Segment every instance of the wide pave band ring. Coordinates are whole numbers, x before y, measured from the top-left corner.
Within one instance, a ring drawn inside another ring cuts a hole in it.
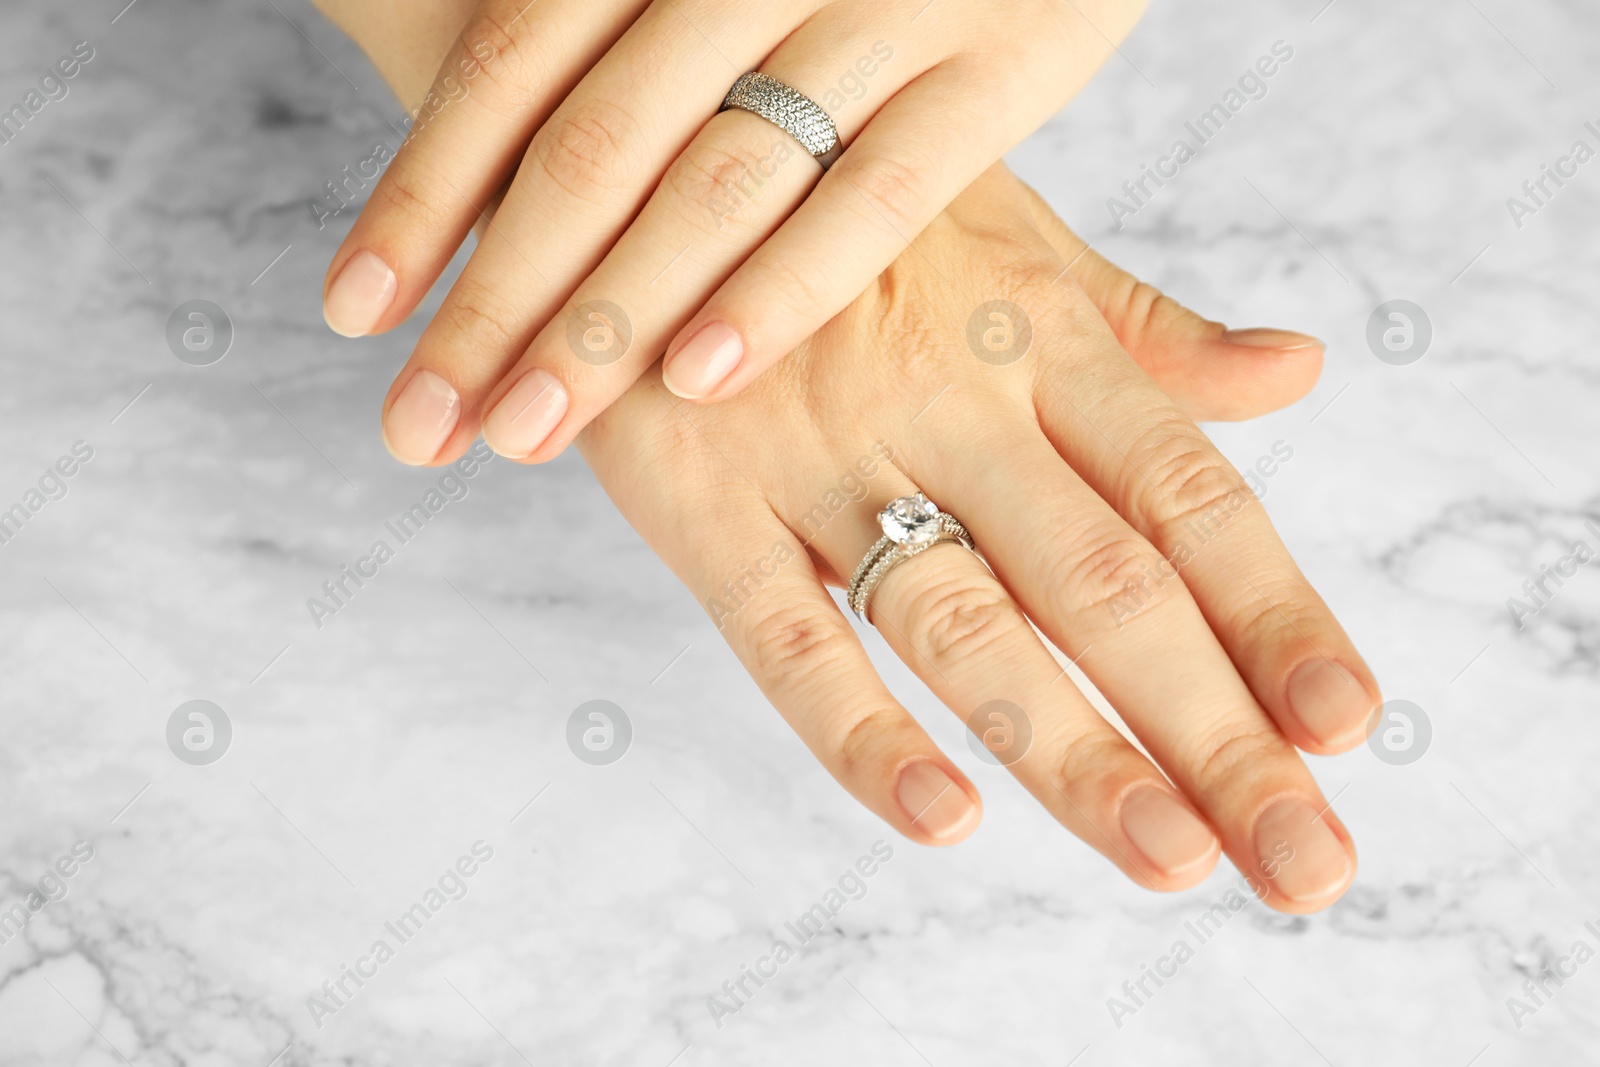
[[[827,170],[842,153],[843,149],[836,127],[826,110],[811,99],[780,81],[759,72],[747,72],[736,81],[726,96],[719,110],[740,109],[759,115],[788,133]]]
[[[867,613],[872,595],[889,570],[939,543],[957,543],[978,555],[976,546],[969,532],[954,516],[942,511],[921,493],[891,501],[877,516],[884,535],[867,552],[853,574],[847,588],[847,602],[858,618],[868,622]]]

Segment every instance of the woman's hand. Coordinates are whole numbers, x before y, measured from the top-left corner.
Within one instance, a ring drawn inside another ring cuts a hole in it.
[[[1001,705],[1017,738],[1029,727],[1032,740],[1008,768],[1057,819],[1143,886],[1173,891],[1202,881],[1223,849],[1274,908],[1301,913],[1327,906],[1347,888],[1355,869],[1353,846],[1295,749],[1328,754],[1360,744],[1379,692],[1360,655],[1280,543],[1254,493],[1182,410],[1124,352],[1133,350],[1202,416],[1247,414],[1251,377],[1274,374],[1296,396],[1313,380],[1321,350],[1255,351],[1235,339],[1287,343],[1257,331],[1231,337],[1104,263],[998,165],[957,201],[865,295],[736,399],[707,409],[678,401],[649,373],[580,436],[580,447],[620,509],[701,601],[763,691],[845,789],[900,832],[924,844],[953,844],[979,822],[978,792],[877,678],[851,625],[822,586],[850,573],[879,535],[874,516],[887,501],[921,490],[967,526],[992,569],[959,546],[937,546],[889,571],[871,604],[870,620],[897,654],[964,720]],[[1142,753],[1098,713],[1064,675],[1029,621],[1083,669],[1144,747]],[[983,347],[984,328],[1019,328],[1031,320],[1031,343]],[[995,318],[968,316],[995,299],[1012,303]],[[1228,387],[1203,388],[1214,370]]]
[[[387,331],[412,312],[508,180],[505,202],[384,402],[385,439],[395,456],[414,465],[448,462],[480,434],[502,455],[540,461],[554,456],[666,350],[665,382],[679,396],[708,401],[732,396],[848,304],[962,188],[1069,100],[1134,24],[1144,0],[861,0],[731,3],[726,0],[483,0],[439,69],[427,107],[330,265],[325,292],[327,321],[348,336]],[[827,174],[784,129],[746,110],[717,111],[736,78],[756,68],[805,94],[828,111],[847,150]]]
[[[978,822],[977,792],[877,679],[852,628],[821,585],[849,571],[878,534],[871,518],[882,502],[918,486],[969,524],[998,578],[957,547],[937,547],[888,574],[871,613],[893,648],[962,716],[997,698],[1023,709],[1033,740],[1012,769],[1055,817],[1142,885],[1172,891],[1203,880],[1222,846],[1273,907],[1301,913],[1331,904],[1354,877],[1352,845],[1293,748],[1335,753],[1358,743],[1379,693],[1370,672],[1278,541],[1255,498],[1190,420],[1248,418],[1302,397],[1320,371],[1321,348],[1308,338],[1263,329],[1226,333],[1106,263],[998,166],[968,192],[871,288],[780,368],[732,402],[707,409],[678,402],[648,374],[582,436],[580,446],[621,510],[695,593],[778,709],[851,793],[910,838],[930,844],[960,841]],[[378,64],[403,101],[421,100],[433,60],[470,13],[456,0],[373,20],[367,0],[322,0]],[[968,338],[969,310],[998,297],[1015,302],[1032,321],[1029,350],[1009,365],[982,360]],[[1026,618],[1078,661],[1155,759],[1145,759],[1067,683]]]

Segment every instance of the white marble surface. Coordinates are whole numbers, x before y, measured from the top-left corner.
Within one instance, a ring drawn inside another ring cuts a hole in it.
[[[1504,202],[1600,118],[1600,16],[1582,3],[1398,5],[1364,0],[1161,4],[1083,98],[1015,153],[1014,165],[1103,251],[1215,318],[1312,330],[1332,343],[1325,378],[1308,400],[1261,423],[1217,430],[1229,454],[1248,462],[1280,438],[1296,449],[1266,500],[1289,543],[1357,637],[1389,693],[1425,707],[1435,739],[1420,763],[1392,768],[1365,751],[1312,762],[1362,850],[1360,880],[1340,905],[1311,919],[1241,913],[1119,1030],[1105,1004],[1237,878],[1230,870],[1182,897],[1145,895],[1054,825],[1003,773],[970,759],[958,724],[885,655],[883,668],[987,794],[986,825],[962,848],[930,852],[900,843],[861,899],[719,1030],[704,1002],[886,833],[834,786],[761,699],[693,601],[628,529],[575,457],[536,471],[494,465],[322,631],[310,627],[303,602],[436,477],[396,466],[380,448],[374,412],[417,327],[372,344],[341,343],[320,323],[318,283],[340,228],[318,232],[304,203],[342,164],[360,159],[396,113],[369,67],[303,4],[161,0],[63,5],[11,4],[0,40],[0,102],[10,105],[80,38],[96,56],[0,155],[0,317],[6,380],[0,424],[0,505],[10,506],[80,439],[94,456],[0,553],[0,910],[17,903],[78,840],[94,855],[0,952],[0,1065],[665,1064],[1576,1064],[1600,1062],[1600,962],[1589,962],[1519,1030],[1505,1003],[1600,919],[1596,794],[1600,576],[1585,569],[1520,632],[1504,603],[1596,518],[1598,160],[1517,230]],[[1198,159],[1118,232],[1104,202],[1279,39],[1295,56]],[[314,1026],[305,1001],[481,839],[494,856],[339,1012]],[[238,330],[229,356],[206,369],[178,363],[163,338],[168,312],[195,297],[222,304]],[[632,751],[607,769],[580,764],[562,742],[568,713],[594,697],[618,702],[637,729]],[[1437,337],[1421,363],[1389,367],[1367,351],[1364,326],[1375,305],[1400,296],[1425,306]],[[205,768],[179,762],[163,735],[174,707],[196,697],[221,704],[236,731],[226,757]]]

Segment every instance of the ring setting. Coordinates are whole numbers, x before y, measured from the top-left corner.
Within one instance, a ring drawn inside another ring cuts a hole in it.
[[[734,109],[745,110],[760,116],[788,133],[827,170],[844,151],[836,126],[826,110],[810,98],[777,79],[756,71],[742,74],[730,89],[718,111]]]
[[[867,613],[873,593],[891,569],[937,544],[957,543],[978,555],[976,546],[970,534],[958,519],[942,510],[922,493],[918,493],[889,502],[876,516],[884,535],[866,552],[847,585],[847,601],[852,611],[864,622],[868,622]]]

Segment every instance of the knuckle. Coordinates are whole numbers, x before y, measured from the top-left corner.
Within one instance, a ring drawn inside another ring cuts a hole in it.
[[[1060,303],[1072,294],[1072,287],[1060,283],[1067,277],[1055,262],[1041,257],[1036,247],[1013,238],[1010,242],[1015,251],[1008,261],[994,265],[999,290],[1020,304],[1035,304],[1042,307]]]
[[[1267,577],[1260,577],[1251,582],[1255,587],[1249,600],[1236,609],[1228,624],[1230,629],[1238,634],[1241,646],[1270,655],[1294,656],[1303,652],[1309,640],[1314,648],[1323,646],[1324,635],[1328,633],[1329,614],[1314,590],[1299,580],[1274,581]]]
[[[849,723],[835,744],[841,769],[847,776],[860,770],[872,768],[879,761],[875,756],[894,749],[885,741],[899,732],[904,723],[902,714],[897,710],[880,706],[872,708]]]
[[[1159,348],[1167,338],[1175,336],[1206,337],[1221,333],[1223,325],[1209,321],[1152,285],[1102,259],[1091,271],[1095,295],[1091,302],[1100,316],[1112,327],[1121,346],[1130,353],[1154,346]]]
[[[498,58],[504,57],[515,58],[523,44],[518,32],[527,24],[519,20],[504,19],[492,6],[486,6],[474,23],[470,31],[463,36],[463,45],[469,39],[476,42],[477,47],[489,50],[491,54]]]
[[[739,218],[743,213],[740,208],[754,200],[773,173],[770,157],[762,157],[728,146],[697,141],[686,149],[668,172],[667,185],[683,217],[696,227],[721,229],[729,219]]]
[[[555,114],[534,138],[531,153],[534,162],[547,177],[570,196],[592,203],[606,194],[619,192],[628,184],[631,151],[627,146],[635,140],[632,120],[624,110],[613,105],[590,102],[581,108]]]
[[[1270,591],[1261,596],[1253,597],[1238,609],[1232,620],[1232,624],[1244,645],[1251,648],[1259,648],[1275,639],[1282,626],[1283,616],[1279,614],[1279,607],[1270,598]],[[1289,617],[1294,618],[1292,612]]]
[[[1152,431],[1136,450],[1135,465],[1145,477],[1134,476],[1134,506],[1149,528],[1161,536],[1173,527],[1196,521],[1223,521],[1255,499],[1236,470],[1216,450],[1214,446],[1192,425],[1181,424]]]
[[[1114,798],[1122,781],[1118,773],[1126,766],[1129,749],[1119,736],[1097,731],[1074,740],[1066,746],[1054,768],[1055,786],[1062,794],[1099,807],[1106,805]]]
[[[1081,615],[1106,612],[1139,590],[1158,588],[1162,581],[1162,559],[1150,546],[1128,530],[1107,528],[1092,533],[1076,542],[1050,547],[1048,555],[1050,571],[1046,574],[1047,587],[1063,598],[1071,613]]]
[[[852,637],[841,619],[819,614],[809,607],[783,606],[770,611],[753,622],[749,636],[749,649],[755,667],[761,677],[779,685],[789,684],[816,671],[845,652]]]
[[[856,164],[839,177],[865,201],[870,213],[880,221],[885,219],[898,230],[920,229],[927,209],[926,181],[914,166],[888,156],[875,156]]]
[[[1127,347],[1138,347],[1148,337],[1159,334],[1161,326],[1185,314],[1184,307],[1151,284],[1123,273],[1116,281],[1107,297],[1111,318],[1119,324],[1119,331]]]
[[[968,574],[933,582],[914,592],[907,605],[913,633],[922,633],[930,658],[935,663],[946,663],[983,653],[1014,630],[1021,619],[1019,611],[996,582],[989,581],[975,582]]]
[[[1068,369],[1075,381],[1093,375],[1103,379],[1117,363],[1111,355],[1115,348],[1107,344],[1114,336],[1090,296],[1066,271],[1065,261],[1041,258],[1030,249],[1027,254],[997,269],[1001,284],[997,291],[1019,306],[1032,322],[1036,345],[1041,352],[1051,353],[1050,365]]]
[[[446,336],[476,352],[504,353],[515,348],[518,334],[515,313],[503,299],[478,286],[460,287],[441,307],[436,321]]]
[[[491,5],[479,17],[470,32],[463,36],[458,52],[458,62],[472,62],[472,69],[481,74],[494,90],[519,110],[535,102],[539,85],[549,67],[549,53],[531,22],[520,13],[507,19]]]
[[[379,199],[383,212],[401,217],[407,229],[436,230],[447,221],[448,212],[438,201],[430,197],[419,183],[412,167],[391,165],[375,190],[375,198]]]
[[[1268,767],[1283,755],[1285,742],[1275,733],[1234,725],[1213,732],[1202,744],[1204,755],[1193,774],[1199,791],[1210,794],[1225,789],[1237,789],[1242,778],[1259,776],[1248,773]]]

